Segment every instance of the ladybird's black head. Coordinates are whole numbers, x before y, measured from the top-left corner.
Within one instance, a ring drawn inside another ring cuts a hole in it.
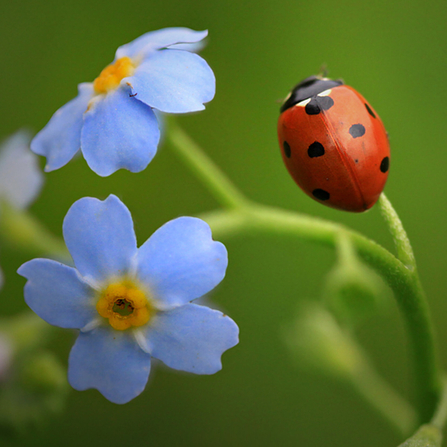
[[[287,99],[283,104],[280,109],[281,113],[298,103],[308,98],[315,96],[324,91],[335,87],[343,84],[343,80],[334,80],[327,78],[323,78],[319,76],[312,76],[305,79],[295,86]]]

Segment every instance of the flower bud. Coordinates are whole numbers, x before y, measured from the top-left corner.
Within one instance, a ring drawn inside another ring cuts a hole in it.
[[[20,381],[23,387],[33,392],[50,393],[55,392],[59,390],[65,393],[65,388],[67,385],[66,372],[56,357],[51,353],[47,351],[43,351],[29,356],[26,362],[22,366],[21,370]]]
[[[348,323],[355,323],[364,319],[374,314],[383,307],[385,303],[386,291],[383,281],[377,274],[360,260],[354,250],[349,240],[345,238],[340,238],[338,249],[339,260],[337,264],[328,274],[324,292],[324,296],[327,301],[329,306],[339,318]]]
[[[33,314],[27,313],[4,320],[0,320],[0,427],[11,432],[18,432],[42,422],[48,417],[59,411],[63,407],[67,393],[68,387],[66,379],[66,372],[54,355],[44,349],[49,337],[49,333],[55,329]]]
[[[316,304],[311,304],[301,307],[299,316],[292,326],[286,332],[286,342],[298,360],[300,366],[307,369],[316,370],[324,374],[346,378],[354,375],[363,364],[363,357],[355,342],[348,333],[340,327],[335,319],[327,310]]]

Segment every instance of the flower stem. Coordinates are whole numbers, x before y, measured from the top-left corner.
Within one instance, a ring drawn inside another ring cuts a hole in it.
[[[382,416],[391,424],[392,428],[396,429],[401,437],[406,437],[416,429],[417,425],[417,415],[413,408],[386,382],[382,378],[368,362],[364,362],[355,375],[351,376],[351,384],[358,393]]]
[[[414,254],[408,237],[403,227],[402,223],[387,197],[382,193],[379,199],[379,203],[382,215],[388,226],[396,247],[398,257],[407,268],[416,270],[416,264]]]
[[[427,422],[431,417],[439,397],[440,383],[436,360],[433,333],[425,298],[417,276],[392,254],[378,244],[362,235],[338,224],[289,211],[256,204],[240,210],[218,211],[201,216],[211,227],[215,238],[243,232],[257,233],[264,236],[274,235],[281,236],[291,236],[336,248],[339,232],[347,233],[361,258],[381,275],[392,289],[406,324],[412,350],[418,403],[417,408],[421,422]]]
[[[204,183],[220,204],[226,208],[239,208],[245,205],[247,200],[229,179],[211,160],[191,138],[176,124],[175,120],[171,118],[168,123],[167,139],[171,144],[171,146],[182,159],[184,162],[200,180]]]
[[[437,402],[441,387],[441,383],[440,376],[437,370],[436,350],[434,348],[434,340],[433,329],[429,312],[428,304],[418,276],[415,258],[409,239],[400,219],[387,197],[382,192],[379,202],[382,214],[392,236],[396,247],[398,259],[405,265],[409,272],[409,282],[413,286],[411,290],[416,293],[410,293],[401,296],[401,300],[407,300],[405,306],[408,310],[409,315],[407,321],[407,326],[418,325],[423,325],[426,329],[423,334],[416,334],[412,327],[408,328],[413,337],[413,345],[415,346],[421,342],[417,337],[425,336],[427,339],[425,345],[421,349],[431,348],[431,352],[428,353],[433,360],[425,367],[431,369],[430,374],[433,378],[432,403],[426,402],[426,411],[422,418],[425,423],[432,415],[433,409]],[[421,374],[421,381],[424,377],[423,366],[419,365],[416,369],[416,374]],[[419,400],[424,399],[420,395]]]
[[[2,201],[1,205],[0,226],[0,237],[7,243],[13,246],[37,255],[47,255],[62,260],[71,258],[63,240],[55,236],[51,233],[33,216],[26,210],[22,210],[14,207],[6,201]]]
[[[416,270],[413,253],[405,232],[399,219],[384,195],[381,200],[382,211],[391,229],[398,251],[399,259],[375,242],[356,232],[335,223],[289,211],[253,203],[246,199],[226,176],[186,134],[174,124],[168,133],[172,145],[191,169],[192,169],[226,209],[201,216],[212,228],[214,237],[224,237],[243,232],[257,233],[263,235],[292,236],[333,247],[337,245],[337,238],[340,232],[347,232],[358,254],[383,277],[393,291],[399,307],[402,313],[412,349],[417,395],[417,410],[420,422],[427,422],[432,416],[438,400],[440,391],[440,376],[436,359],[433,332],[427,304]]]

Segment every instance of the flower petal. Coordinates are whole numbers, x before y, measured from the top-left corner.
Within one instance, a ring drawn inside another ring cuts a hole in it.
[[[119,404],[125,404],[140,394],[144,389],[147,382],[150,370],[151,357],[138,346],[131,332],[123,332],[101,327],[85,333],[81,332],[72,349],[69,358],[68,380],[73,388],[80,391],[92,388],[96,389],[110,401]]]
[[[71,206],[64,220],[63,227],[64,239],[76,266],[82,276],[98,281],[104,280],[125,275],[130,267],[131,260],[137,251],[135,234],[131,214],[125,205],[115,195],[111,195],[104,201],[88,197],[80,199]]]
[[[168,366],[175,369],[200,374],[213,374],[222,368],[221,359],[222,353],[238,343],[239,328],[232,319],[218,311],[205,307],[189,303],[183,306],[164,312],[160,312],[150,322],[144,332],[146,344],[145,348],[153,357],[161,360]]]
[[[136,59],[145,57],[148,53],[177,44],[192,43],[199,42],[207,36],[208,31],[195,31],[187,28],[179,27],[175,28],[167,28],[155,31],[149,32],[141,36],[129,43],[119,47],[116,53],[116,59],[127,56],[128,57]]]
[[[83,154],[90,168],[100,176],[107,176],[119,169],[124,168],[132,172],[138,172],[145,169],[156,153],[158,143],[160,136],[157,120],[151,108],[139,101],[134,97],[130,97],[131,92],[127,85],[123,85],[114,91],[95,99],[84,116],[84,125],[82,129],[81,144]]]
[[[75,269],[55,261],[47,259],[34,259],[20,266],[17,273],[28,279],[24,289],[25,301],[32,310],[44,320],[53,325],[65,328],[75,328],[80,329],[97,317],[97,313],[94,304],[94,290],[81,279]]]
[[[169,46],[170,49],[182,50],[197,53],[201,51],[206,45],[206,41],[202,41],[194,43],[176,44]]]
[[[6,199],[17,208],[24,208],[30,204],[39,193],[43,183],[43,175],[38,165],[38,158],[29,150],[31,137],[27,131],[20,130],[6,140],[0,148],[0,195]]]
[[[137,261],[137,270],[139,279],[148,285],[156,301],[165,309],[181,305],[199,297],[213,289],[224,277],[228,261],[226,248],[223,244],[212,240],[210,227],[205,222],[197,218],[189,217],[180,217],[165,224],[152,235],[138,250]]]
[[[60,168],[69,162],[80,148],[81,129],[83,124],[83,113],[87,110],[88,103],[93,94],[93,88],[91,83],[84,83],[78,85],[78,96],[60,108],[52,117],[48,123],[36,136],[31,143],[31,150],[37,154],[47,157],[47,163],[44,170],[48,172]]]
[[[144,63],[137,67],[133,76],[125,79],[130,85],[133,93],[138,99],[151,107],[166,113],[184,113],[203,110],[204,104],[212,100],[215,93],[215,78],[213,72],[205,60],[196,54],[181,50],[167,49],[152,54]]]

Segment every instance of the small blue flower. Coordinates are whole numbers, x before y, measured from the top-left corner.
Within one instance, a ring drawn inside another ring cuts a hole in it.
[[[25,130],[19,130],[4,141],[0,147],[0,199],[5,200],[15,207],[20,209],[24,209],[31,204],[40,192],[43,182],[43,175],[38,164],[38,158],[30,150],[31,135]]]
[[[68,376],[70,384],[77,390],[96,388],[109,400],[116,403],[126,403],[142,392],[148,379],[152,356],[159,359],[171,368],[201,374],[211,374],[221,370],[221,354],[238,343],[238,328],[232,319],[218,311],[191,302],[212,290],[224,277],[227,265],[227,253],[223,244],[212,240],[210,227],[199,218],[181,217],[167,223],[154,233],[141,247],[137,248],[131,215],[123,203],[113,194],[105,200],[83,198],[74,203],[66,215],[63,226],[64,239],[71,253],[76,269],[49,259],[34,259],[22,265],[17,272],[28,279],[25,288],[25,300],[32,310],[49,323],[60,327],[80,329],[80,334],[70,354]]]
[[[43,174],[39,167],[37,158],[30,150],[31,135],[25,130],[19,130],[4,141],[0,147],[0,202],[5,201],[9,203],[13,208],[23,209],[29,206],[39,194],[43,184]],[[4,280],[3,274],[0,268],[0,288],[2,288]],[[0,210],[0,220],[1,218],[1,208]]]
[[[78,86],[78,96],[59,109],[32,142],[31,149],[36,153],[47,157],[46,172],[58,169],[68,163],[80,149],[91,170],[102,176],[107,176],[122,168],[135,172],[144,170],[155,155],[160,137],[159,125],[154,110],[165,113],[184,113],[204,110],[204,104],[212,100],[215,93],[215,79],[212,70],[204,60],[192,51],[199,49],[201,40],[206,37],[208,31],[195,31],[185,28],[167,28],[145,34],[132,42],[118,48],[114,62],[103,70],[93,83],[83,83]]]

